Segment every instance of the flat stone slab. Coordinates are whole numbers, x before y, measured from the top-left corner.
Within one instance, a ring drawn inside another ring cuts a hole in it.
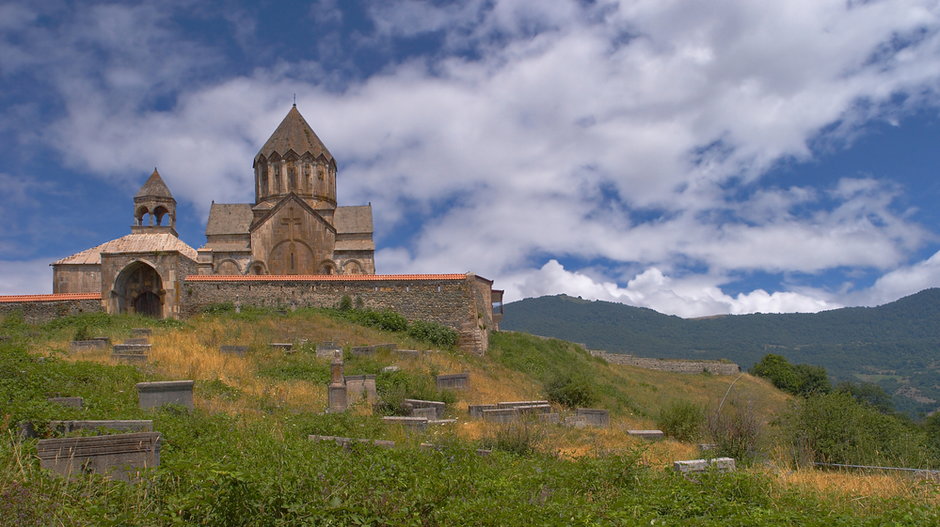
[[[156,432],[137,433],[71,438],[45,439],[37,442],[37,453],[42,468],[51,470],[67,478],[84,473],[97,473],[113,479],[132,481],[138,478],[142,470],[159,466],[159,457],[161,434]]]
[[[112,352],[115,354],[131,354],[146,355],[151,351],[152,345],[148,343],[138,344],[125,344],[116,344],[112,346]]]
[[[395,372],[400,371],[400,367],[393,365],[389,366],[387,366],[382,368],[381,372]]]
[[[554,424],[558,424],[562,421],[559,413],[540,413],[536,415],[540,421],[545,423]]]
[[[457,419],[429,419],[428,422],[429,425],[443,425],[452,424],[457,422]]]
[[[603,409],[577,408],[575,412],[576,416],[584,421],[586,426],[601,427],[605,427],[609,426],[609,410]]]
[[[280,351],[289,352],[293,350],[293,343],[285,342],[279,342],[277,343],[270,343],[269,346],[274,350]]]
[[[114,360],[128,362],[146,362],[148,357],[147,354],[129,353],[112,353],[111,358]]]
[[[249,346],[237,345],[224,345],[220,347],[220,352],[224,354],[234,355],[238,356],[242,356],[246,355],[249,349]]]
[[[132,335],[136,337],[147,337],[152,336],[152,328],[132,328]]]
[[[712,470],[723,473],[736,471],[734,458],[722,457],[723,458],[687,460],[674,461],[673,466],[675,471],[683,474],[700,473]]]
[[[418,417],[425,418],[430,420],[437,419],[437,409],[433,407],[412,407],[410,417]]]
[[[48,397],[47,401],[58,404],[68,407],[79,408],[79,409],[83,407],[83,397]]]
[[[548,404],[539,404],[537,405],[530,405],[518,406],[514,407],[517,412],[521,415],[536,414],[546,414],[551,412],[551,406]]]
[[[445,374],[436,376],[436,385],[438,389],[453,389],[457,390],[469,388],[469,373],[458,373],[456,374]]]
[[[352,444],[356,443],[369,444],[385,448],[392,448],[396,445],[394,441],[386,440],[379,440],[356,438],[351,438],[335,436],[315,435],[309,435],[307,440],[316,441],[332,441],[343,447],[348,447]]]
[[[422,352],[415,350],[395,349],[395,353],[406,358],[419,358]]]
[[[83,340],[71,341],[69,347],[70,351],[75,352],[94,350],[101,350],[106,349],[111,346],[110,338],[106,337],[98,338]]]
[[[49,421],[49,428],[61,433],[69,433],[76,430],[94,430],[103,429],[128,432],[153,432],[153,420],[65,420],[63,421]]]
[[[347,405],[352,406],[362,400],[366,400],[370,406],[379,401],[376,385],[376,375],[349,375],[344,377],[347,390]]]
[[[132,337],[134,338],[125,339],[122,344],[150,344],[149,338],[145,337]]]
[[[404,399],[402,404],[406,409],[411,408],[411,409],[418,408],[425,408],[430,407],[436,409],[436,416],[438,419],[443,418],[446,408],[446,403],[441,401],[435,401],[411,399]]]
[[[138,391],[140,408],[145,409],[154,408],[168,404],[174,404],[184,406],[193,410],[193,389],[194,381],[190,380],[173,381],[141,382],[136,385]]]
[[[393,343],[387,343],[385,344],[380,344],[372,346],[376,352],[394,352],[397,346]]]
[[[350,353],[354,356],[368,356],[376,354],[376,346],[358,346],[350,348]]]
[[[536,400],[534,401],[517,401],[501,402],[497,403],[497,408],[511,408],[519,406],[545,405],[550,403],[546,400]]]
[[[628,430],[627,434],[634,437],[637,437],[648,440],[660,440],[664,438],[664,433],[660,430]]]
[[[514,407],[510,407],[508,408],[486,409],[482,411],[483,420],[487,422],[502,423],[507,423],[512,422],[518,418],[518,410]]]
[[[483,418],[483,411],[489,409],[496,409],[498,408],[496,404],[479,404],[477,405],[468,405],[468,412],[470,417],[479,419]]]
[[[427,429],[429,422],[428,418],[393,416],[386,416],[382,418],[384,422],[392,424],[397,424],[414,431],[423,431]]]

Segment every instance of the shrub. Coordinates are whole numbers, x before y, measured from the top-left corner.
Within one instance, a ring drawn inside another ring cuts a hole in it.
[[[343,295],[339,303],[338,309],[342,311],[350,311],[353,306],[351,298],[347,295]]]
[[[794,365],[788,362],[786,358],[775,354],[766,354],[750,371],[755,375],[766,378],[772,382],[777,388],[793,395],[806,396],[817,393],[828,393],[832,389],[825,369],[819,366],[804,364]]]
[[[545,385],[546,394],[549,401],[571,408],[589,406],[597,400],[597,395],[595,389],[586,377],[579,375],[575,375],[568,373],[564,373],[556,376]]]
[[[378,407],[379,412],[388,415],[403,415],[407,413],[403,405],[404,399],[416,399],[441,401],[451,405],[456,399],[453,393],[446,390],[442,391],[437,389],[433,379],[428,375],[423,375],[403,370],[397,371],[383,371],[378,374],[376,380],[376,388],[381,400]]]
[[[499,450],[522,456],[526,456],[535,453],[538,445],[544,439],[544,431],[534,420],[526,418],[503,424],[493,429],[491,433],[482,438],[481,443],[484,448]]]
[[[86,325],[82,325],[77,328],[74,334],[73,339],[75,341],[80,341],[87,340],[92,337],[89,333],[88,326]]]
[[[705,423],[705,415],[704,408],[689,401],[681,400],[672,403],[661,410],[656,425],[667,435],[681,441],[690,442],[699,438]]]
[[[730,401],[730,403],[707,415],[706,428],[708,436],[716,446],[715,455],[732,457],[743,462],[750,460],[757,452],[757,447],[762,431],[762,425],[759,417],[749,402]]]
[[[441,347],[451,347],[456,345],[458,340],[458,334],[456,330],[433,322],[419,321],[414,321],[409,325],[407,333],[412,337]]]

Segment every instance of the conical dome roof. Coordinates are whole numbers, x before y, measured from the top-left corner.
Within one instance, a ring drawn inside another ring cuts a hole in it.
[[[309,152],[314,158],[322,154],[327,160],[332,161],[334,158],[294,105],[258,153],[257,158],[262,155],[269,159],[273,153],[283,156],[291,150],[299,156]]]
[[[156,168],[135,196],[135,198],[153,197],[168,198],[173,199],[169,189],[162,179]]]

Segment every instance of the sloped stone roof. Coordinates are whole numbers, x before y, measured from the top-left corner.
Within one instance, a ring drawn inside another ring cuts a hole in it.
[[[334,158],[294,105],[274,132],[263,146],[255,158],[256,160],[262,155],[269,159],[274,152],[284,157],[291,150],[299,156],[309,152],[314,158],[322,154],[329,162]]]
[[[135,198],[154,197],[166,198],[173,199],[172,195],[169,189],[162,179],[156,168],[135,196]]]
[[[253,219],[252,204],[220,204],[212,203],[206,227],[206,236],[230,234],[244,234],[249,232],[249,228]]]
[[[334,224],[338,234],[352,234],[373,233],[373,221],[371,205],[353,206],[336,207],[334,215]]]
[[[52,265],[75,264],[101,264],[101,253],[127,253],[176,251],[193,260],[197,259],[197,251],[174,235],[165,233],[147,233],[145,234],[130,234],[117,239],[106,242],[100,245],[80,252],[54,262]]]

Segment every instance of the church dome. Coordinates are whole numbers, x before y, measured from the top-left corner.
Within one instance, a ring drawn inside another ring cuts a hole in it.
[[[298,156],[302,156],[308,152],[314,159],[321,155],[328,161],[334,161],[331,154],[294,105],[255,157],[256,161],[262,156],[269,160],[275,153],[284,158],[291,150]]]

